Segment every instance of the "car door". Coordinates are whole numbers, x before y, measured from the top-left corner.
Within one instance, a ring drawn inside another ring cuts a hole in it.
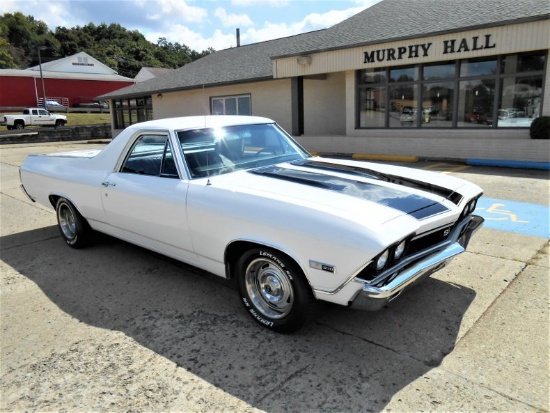
[[[168,135],[156,133],[143,133],[137,137],[117,170],[111,173],[102,184],[102,201],[107,223],[112,229],[114,235],[132,242],[184,261],[196,262],[192,248],[187,219],[186,204],[188,181],[181,179],[178,170]]]
[[[33,116],[37,111],[36,115],[32,117],[32,120],[33,124],[38,125],[53,125],[54,123],[54,119],[52,115],[46,110],[42,109],[37,109],[39,110],[33,110]]]

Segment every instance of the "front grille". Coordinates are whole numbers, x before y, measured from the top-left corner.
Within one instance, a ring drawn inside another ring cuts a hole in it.
[[[435,230],[418,236],[412,239],[410,243],[407,251],[407,255],[411,255],[421,251],[427,248],[445,241],[447,239],[451,232],[454,224],[450,224],[443,227]]]
[[[405,268],[411,265],[423,256],[422,251],[428,252],[428,250],[446,241],[449,237],[455,224],[453,222],[442,227],[419,235],[410,240],[403,256],[397,261],[390,259],[389,264],[381,271],[376,271],[376,266],[375,262],[376,258],[366,267],[361,272],[357,274],[357,278],[361,280],[378,282],[377,278],[383,274],[392,271],[392,267],[397,271],[396,274]],[[392,255],[396,245],[390,248],[390,255]],[[409,260],[419,253],[419,255],[412,261]]]

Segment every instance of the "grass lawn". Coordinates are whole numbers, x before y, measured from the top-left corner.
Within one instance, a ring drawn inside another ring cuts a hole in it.
[[[63,113],[67,116],[68,126],[83,125],[97,124],[101,124],[105,123],[110,124],[111,122],[111,118],[110,113]]]

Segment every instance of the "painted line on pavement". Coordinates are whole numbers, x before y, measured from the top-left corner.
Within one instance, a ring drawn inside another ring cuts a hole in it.
[[[543,205],[482,197],[479,201],[475,211],[475,213],[481,216],[485,219],[484,227],[504,231],[546,238],[550,238],[550,207]]]

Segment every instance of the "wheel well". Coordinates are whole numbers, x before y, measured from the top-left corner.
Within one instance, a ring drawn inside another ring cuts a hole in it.
[[[50,195],[49,198],[49,200],[54,209],[56,208],[57,203],[61,197],[62,196],[54,195]]]
[[[251,249],[265,247],[274,250],[288,258],[289,260],[293,261],[297,268],[303,273],[302,267],[297,263],[295,259],[279,249],[263,244],[247,241],[235,241],[228,246],[225,251],[225,255],[226,277],[231,280],[235,279],[236,269],[237,262],[242,254]],[[305,275],[303,274],[309,286],[309,281]]]

